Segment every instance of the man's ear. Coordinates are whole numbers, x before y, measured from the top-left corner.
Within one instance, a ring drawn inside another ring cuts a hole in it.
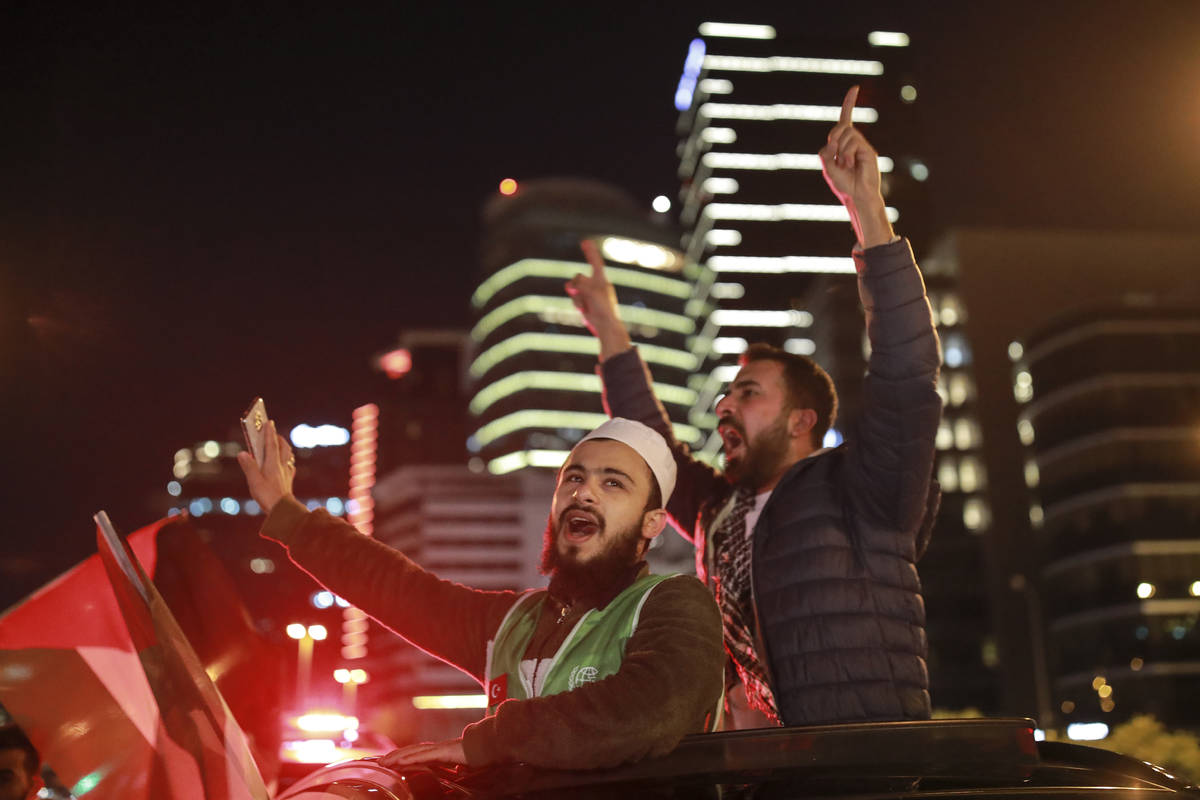
[[[814,409],[804,408],[802,409],[792,409],[789,415],[789,433],[792,437],[803,438],[811,438],[811,432],[817,421],[817,415]]]
[[[649,541],[657,537],[664,530],[668,517],[666,510],[661,508],[646,512],[643,516],[641,535],[643,539]]]

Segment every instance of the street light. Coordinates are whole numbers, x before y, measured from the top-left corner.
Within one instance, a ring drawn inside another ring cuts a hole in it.
[[[327,630],[324,626],[319,624],[306,626],[300,623],[290,623],[285,630],[290,638],[297,640],[298,644],[297,679],[296,702],[298,706],[303,706],[307,699],[310,688],[313,647],[314,642],[325,640],[328,634]]]
[[[343,685],[343,704],[348,714],[355,714],[357,686],[366,682],[370,679],[364,669],[353,669],[339,668],[334,671],[334,680]]]

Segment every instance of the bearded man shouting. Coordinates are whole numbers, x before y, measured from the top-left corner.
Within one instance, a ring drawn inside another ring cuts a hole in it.
[[[550,578],[548,589],[524,592],[476,590],[435,577],[402,554],[322,510],[309,511],[291,494],[296,465],[289,446],[270,421],[263,468],[246,451],[238,455],[253,497],[268,513],[260,535],[285,545],[290,559],[324,585],[418,647],[473,676],[487,689],[488,716],[466,728],[459,739],[411,745],[380,758],[382,765],[396,767],[432,762],[478,766],[514,760],[544,767],[579,769],[607,767],[669,752],[684,735],[710,730],[721,706],[723,662],[720,612],[703,584],[691,576],[651,576],[642,557],[666,524],[665,506],[677,479],[674,460],[662,435],[638,422],[613,418],[587,435],[569,454],[558,475],[545,535],[542,569]]]
[[[824,448],[822,439],[836,417],[837,397],[828,374],[810,359],[761,344],[747,349],[740,371],[715,409],[724,446],[724,475],[691,457],[687,447],[675,441],[665,410],[653,395],[649,374],[617,313],[616,296],[593,242],[582,243],[593,273],[574,277],[566,288],[600,342],[600,370],[608,413],[645,422],[670,441],[679,472],[678,487],[666,507],[677,529],[697,546],[697,575],[707,580],[719,600],[729,661],[745,691],[730,691],[732,727],[919,719],[930,717],[923,602],[915,563],[926,546],[940,496],[931,474],[942,404],[936,389],[940,361],[939,346],[924,286],[908,243],[894,234],[881,193],[878,156],[851,121],[859,87],[846,94],[839,119],[820,154],[827,183],[847,210],[858,242],[853,251],[871,346],[860,427],[840,447]]]

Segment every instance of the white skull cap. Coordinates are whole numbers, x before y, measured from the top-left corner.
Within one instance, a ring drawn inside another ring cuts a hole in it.
[[[576,447],[584,442],[595,439],[610,439],[623,443],[636,451],[649,467],[657,482],[661,493],[664,508],[675,486],[676,478],[676,464],[670,448],[662,435],[643,423],[623,418],[612,418],[603,423],[580,440]]]

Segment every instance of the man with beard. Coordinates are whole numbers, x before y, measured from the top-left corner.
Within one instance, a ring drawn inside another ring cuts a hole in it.
[[[839,119],[820,154],[827,183],[848,211],[858,242],[854,254],[871,346],[862,417],[857,431],[840,448],[821,447],[836,414],[836,394],[829,376],[810,359],[761,344],[748,348],[737,376],[715,409],[724,445],[724,476],[692,458],[686,446],[674,441],[667,415],[653,394],[649,376],[617,314],[616,296],[594,244],[583,242],[593,275],[576,275],[566,287],[600,344],[600,369],[608,413],[645,422],[670,441],[680,477],[667,509],[676,527],[697,546],[697,574],[711,585],[721,608],[726,649],[744,691],[730,691],[732,727],[927,718],[930,714],[923,604],[915,563],[927,544],[940,496],[931,475],[941,404],[936,388],[940,352],[923,283],[907,242],[894,235],[881,193],[877,154],[850,122],[858,87],[846,94]],[[743,697],[760,715],[743,715],[735,701]]]
[[[380,762],[391,768],[433,762],[479,766],[505,761],[574,769],[606,767],[668,752],[687,734],[709,730],[718,712],[724,680],[720,613],[707,589],[692,576],[651,576],[642,558],[651,541],[662,532],[676,475],[674,459],[661,435],[637,422],[613,418],[588,435],[570,453],[558,475],[545,535],[542,571],[551,577],[548,589],[519,592],[474,590],[436,577],[399,553],[324,511],[310,512],[291,495],[295,466],[290,447],[270,422],[263,468],[245,451],[238,456],[252,495],[268,514],[260,534],[284,545],[291,560],[327,587],[418,647],[475,677],[488,691],[489,714],[451,741],[411,745],[384,756]]]

